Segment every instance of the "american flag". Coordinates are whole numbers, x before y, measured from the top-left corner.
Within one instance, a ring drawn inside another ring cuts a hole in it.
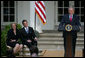
[[[46,13],[44,1],[35,1],[35,11],[39,18],[43,24],[46,24]]]

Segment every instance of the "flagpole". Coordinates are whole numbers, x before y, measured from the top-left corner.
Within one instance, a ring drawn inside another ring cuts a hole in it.
[[[36,31],[36,11],[35,14],[35,28],[34,28]]]

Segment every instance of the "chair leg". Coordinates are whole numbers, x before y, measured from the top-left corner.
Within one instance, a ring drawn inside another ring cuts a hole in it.
[[[24,44],[22,49],[23,55],[24,58]]]

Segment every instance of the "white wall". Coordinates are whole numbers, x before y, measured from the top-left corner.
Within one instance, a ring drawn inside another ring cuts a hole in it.
[[[42,30],[54,30],[54,1],[45,1],[46,8],[46,12],[47,22],[44,26],[40,20],[40,22]]]
[[[27,24],[30,24],[30,1],[18,1],[17,4],[18,5],[17,8],[18,12],[17,10],[18,14],[17,12],[18,17],[17,15],[18,19],[18,23],[22,25],[22,20],[24,19],[28,20],[29,23]]]

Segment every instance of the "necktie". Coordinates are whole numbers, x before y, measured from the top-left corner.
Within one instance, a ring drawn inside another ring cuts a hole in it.
[[[26,26],[26,31],[28,34],[28,28]]]
[[[72,22],[72,14],[70,17],[70,22]]]

